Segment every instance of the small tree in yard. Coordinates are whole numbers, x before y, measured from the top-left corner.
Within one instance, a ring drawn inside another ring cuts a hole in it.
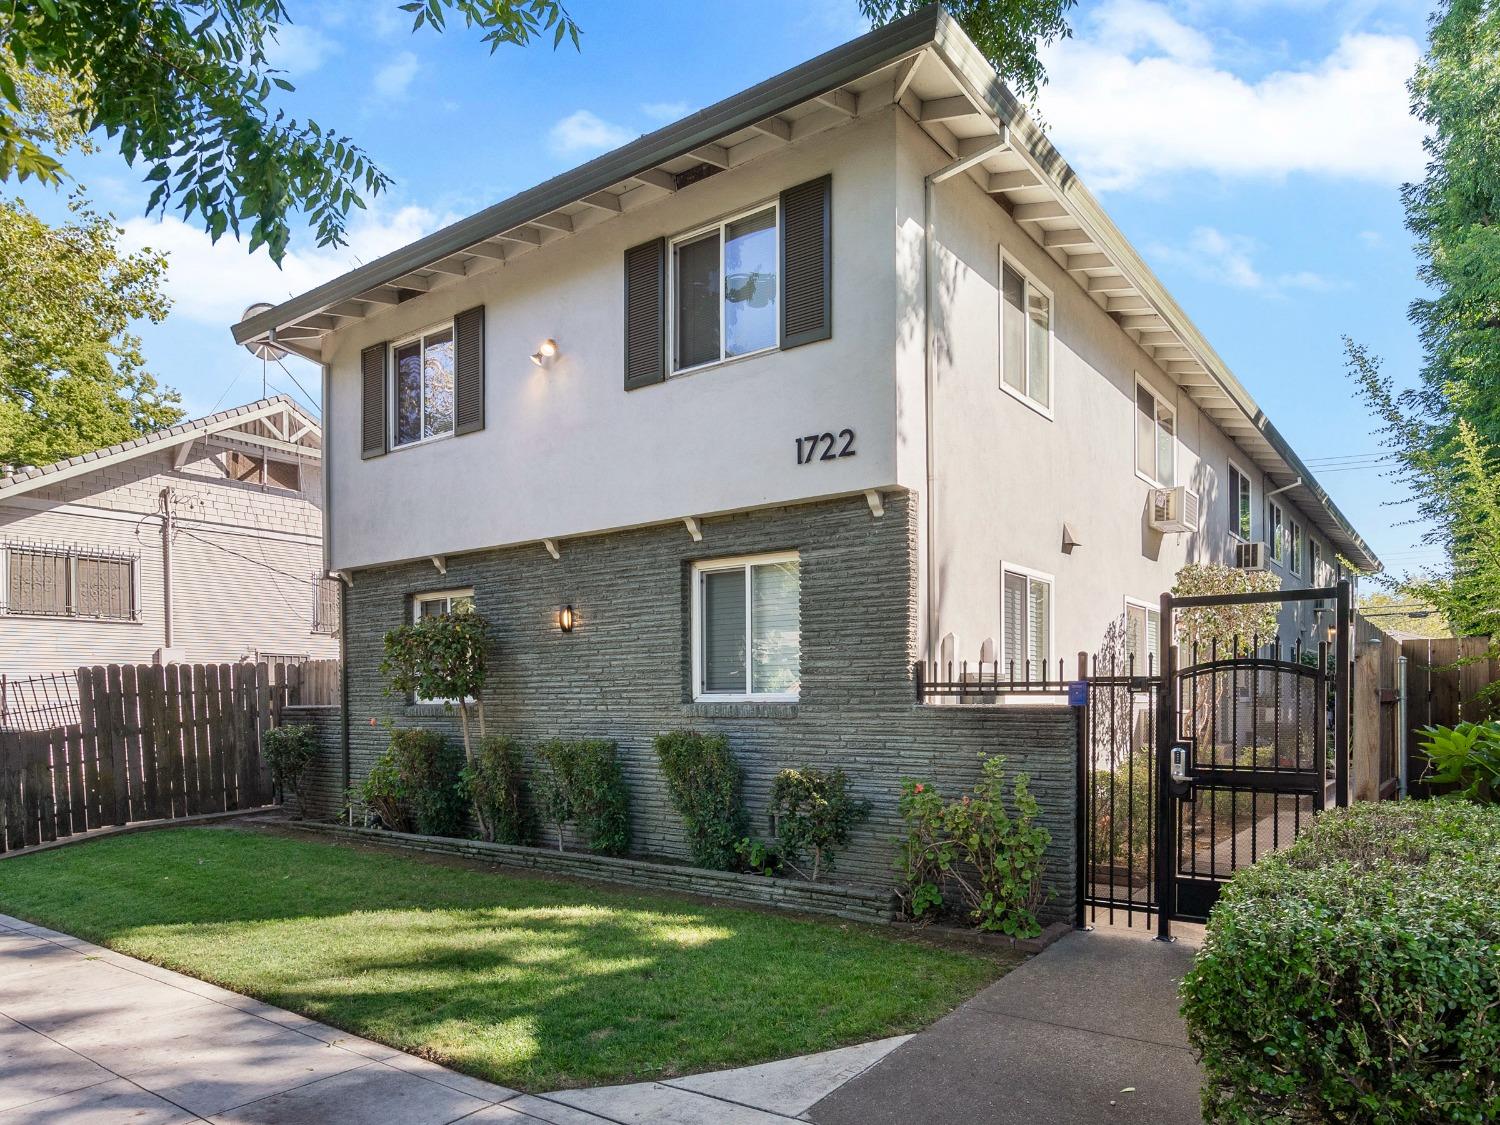
[[[868,801],[851,797],[847,792],[848,778],[842,769],[825,771],[810,767],[780,770],[772,783],[768,816],[779,860],[804,878],[815,882],[833,866],[833,852],[848,843],[852,828],[868,817],[871,806]],[[804,855],[811,855],[810,867],[804,866]]]
[[[486,737],[482,692],[485,678],[487,620],[471,608],[430,617],[388,631],[384,638],[384,657],[379,668],[389,681],[389,690],[417,699],[442,700],[450,710],[457,706],[466,761],[472,770],[476,765],[470,730],[471,714],[477,721],[479,738]],[[474,813],[485,839],[493,840],[493,828],[479,802],[474,802]]]
[[[1176,640],[1188,655],[1197,654],[1206,659],[1216,650],[1218,658],[1224,659],[1251,654],[1254,644],[1272,639],[1278,630],[1276,605],[1263,603],[1183,608],[1175,612]],[[1178,570],[1172,591],[1173,596],[1262,593],[1280,590],[1280,579],[1272,573],[1211,564],[1189,564]]]

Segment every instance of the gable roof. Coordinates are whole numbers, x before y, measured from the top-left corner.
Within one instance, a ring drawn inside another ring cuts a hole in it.
[[[177,446],[211,434],[240,427],[249,422],[285,413],[292,416],[311,433],[321,436],[320,424],[285,394],[271,397],[190,420],[123,442],[42,466],[22,468],[0,478],[0,500],[15,496],[113,464]]]
[[[1286,440],[1131,245],[954,19],[935,3],[440,230],[233,326],[235,341],[270,340],[318,362],[321,337],[387,307],[455,283],[679,190],[688,190],[703,165],[726,170],[882,106],[898,105],[956,160],[950,171],[972,177],[1126,332],[1309,518],[1358,569],[1378,572],[1380,561]]]

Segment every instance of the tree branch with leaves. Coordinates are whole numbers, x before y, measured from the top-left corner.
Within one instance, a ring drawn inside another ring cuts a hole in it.
[[[147,213],[176,210],[200,222],[215,241],[226,233],[247,237],[250,251],[264,245],[278,263],[284,256],[298,214],[314,229],[319,246],[343,243],[348,215],[392,183],[352,138],[292,113],[281,103],[296,87],[268,60],[268,52],[293,19],[283,0],[36,0],[9,5],[0,15],[0,182],[32,179],[57,185],[67,174],[60,158],[74,139],[100,135],[113,139],[129,164],[142,167],[152,188]],[[413,29],[444,30],[452,16],[478,32],[493,52],[503,45],[525,46],[550,33],[554,47],[567,39],[577,46],[581,30],[558,0],[415,0],[399,6],[413,17]],[[34,87],[66,90],[69,108],[53,113]]]

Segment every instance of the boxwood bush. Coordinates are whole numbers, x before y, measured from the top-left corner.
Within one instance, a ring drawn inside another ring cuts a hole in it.
[[[1322,814],[1294,845],[1236,874],[1210,916],[1205,944],[1183,986],[1183,1014],[1205,1071],[1204,1116],[1210,1122],[1476,1122],[1500,1120],[1500,809],[1447,801],[1366,804]]]

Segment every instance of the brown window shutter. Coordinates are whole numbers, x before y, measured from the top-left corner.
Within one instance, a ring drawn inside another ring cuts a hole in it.
[[[387,367],[388,343],[382,342],[363,349],[361,356],[362,396],[362,457],[367,459],[387,453]]]
[[[825,176],[785,190],[781,196],[783,232],[782,243],[782,349],[832,338],[831,177]]]
[[[665,381],[666,239],[659,238],[627,250],[624,257],[625,295],[625,343],[624,386],[627,391]]]
[[[454,321],[454,361],[455,433],[464,434],[483,429],[485,422],[484,306],[480,305],[457,314]]]

